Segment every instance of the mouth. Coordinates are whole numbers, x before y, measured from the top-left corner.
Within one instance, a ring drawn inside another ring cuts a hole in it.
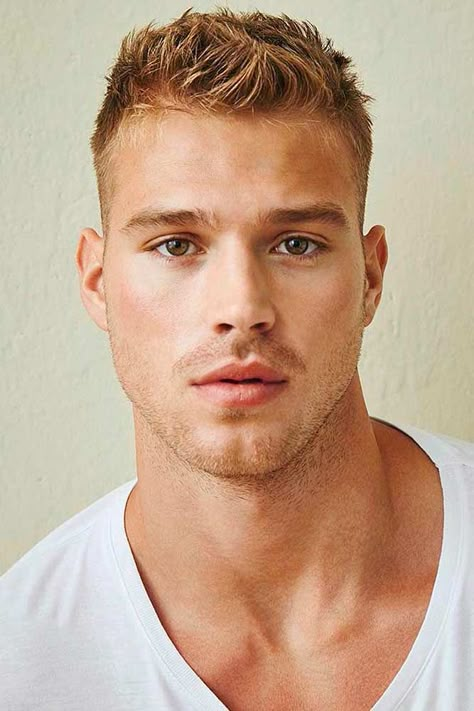
[[[265,404],[279,395],[285,388],[287,381],[273,382],[256,378],[239,380],[229,379],[223,379],[195,386],[192,389],[209,402],[213,404],[228,407],[252,407]]]
[[[263,381],[262,379],[258,378],[252,378],[248,379],[237,380],[229,379],[222,379],[214,382],[234,383],[235,384],[255,383],[259,383],[272,382],[270,381]]]

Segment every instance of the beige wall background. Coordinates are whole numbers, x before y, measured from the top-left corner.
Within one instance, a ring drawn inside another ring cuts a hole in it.
[[[154,19],[163,24],[183,13],[188,2],[68,0],[3,0],[0,42],[2,56],[1,161],[2,190],[1,273],[1,462],[0,573],[47,533],[85,506],[136,474],[131,409],[115,377],[107,337],[89,319],[80,302],[74,256],[80,229],[87,225],[101,231],[88,139],[105,89],[104,75],[113,61],[122,37],[134,26],[141,26]],[[378,222],[386,225],[390,252],[383,298],[374,323],[366,330],[360,372],[370,415],[474,441],[473,402],[473,200],[474,144],[473,140],[474,6],[471,0],[330,0],[261,0],[257,5],[231,1],[230,8],[283,13],[311,21],[342,50],[354,58],[366,91],[373,96],[374,148],[365,229]],[[195,3],[194,10],[211,10],[212,3]]]

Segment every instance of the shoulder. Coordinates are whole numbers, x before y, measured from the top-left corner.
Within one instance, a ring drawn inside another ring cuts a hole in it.
[[[433,450],[440,464],[457,464],[464,465],[468,467],[474,467],[474,442],[457,438],[440,433],[436,433],[430,432],[416,428],[411,428],[421,441],[429,448]]]
[[[443,482],[447,482],[448,477],[456,480],[466,504],[474,509],[474,442],[454,437],[446,434],[431,432],[413,427],[407,427],[407,432],[428,455],[440,471]]]
[[[391,422],[377,418],[372,418],[376,423],[379,422],[397,430],[404,434],[409,436],[430,458],[438,467],[453,464],[468,467],[474,467],[474,442],[469,441],[442,433],[427,430],[411,425]]]
[[[97,541],[103,532],[105,523],[115,502],[131,488],[133,482],[128,482],[113,490],[67,520],[44,537],[29,550],[0,577],[0,626],[8,620],[13,620],[17,613],[26,619],[31,616],[38,616],[41,609],[41,603],[50,604],[56,590],[61,596],[85,561],[91,540]]]
[[[79,678],[77,671],[83,664],[84,678],[90,674],[90,658],[100,659],[101,650],[95,641],[98,617],[103,618],[117,597],[117,580],[114,576],[114,563],[109,544],[109,521],[113,511],[120,515],[120,506],[133,482],[129,482],[112,491],[60,525],[35,545],[0,577],[0,651],[2,687],[0,694],[0,707],[23,708],[25,689],[40,689],[47,699],[55,698],[62,676],[68,680]],[[53,708],[49,701],[43,705],[38,700],[38,708]]]

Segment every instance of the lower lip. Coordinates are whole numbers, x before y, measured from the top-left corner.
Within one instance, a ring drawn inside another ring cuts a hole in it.
[[[221,406],[244,407],[260,405],[272,400],[280,394],[287,383],[284,381],[277,383],[248,383],[236,384],[224,382],[214,382],[201,385],[195,385],[196,391],[208,401]]]

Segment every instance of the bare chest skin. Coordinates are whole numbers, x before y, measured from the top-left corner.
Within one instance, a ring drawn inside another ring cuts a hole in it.
[[[293,660],[279,656],[268,656],[264,659],[254,660],[239,655],[221,665],[217,661],[214,669],[210,669],[208,651],[195,656],[184,651],[184,656],[197,674],[230,711],[347,711],[369,711],[384,693],[407,657],[424,619],[430,591],[426,590],[420,597],[418,604],[396,616],[388,616],[384,621],[379,620],[379,630],[370,625],[370,632],[362,629],[347,630],[348,640],[317,651],[300,660]]]
[[[405,533],[406,541],[418,541],[418,545],[408,544],[405,555],[411,558],[408,578],[400,581],[400,593],[395,579],[391,594],[368,610],[365,616],[337,634],[337,639],[307,654],[304,659],[292,660],[282,655],[250,658],[248,654],[238,655],[224,664],[208,665],[205,654],[186,659],[206,684],[231,711],[297,711],[369,711],[384,693],[404,663],[422,626],[433,590],[441,550],[443,519],[442,496],[437,468],[422,451],[404,435],[379,424],[373,423],[380,437],[396,454],[394,466],[398,466],[399,486],[404,488],[408,501],[418,501],[420,505],[406,506]]]
[[[383,593],[359,615],[359,619],[343,623],[330,639],[321,640],[313,629],[315,622],[308,620],[308,635],[305,639],[305,651],[295,658],[282,651],[273,654],[252,643],[236,645],[235,639],[242,639],[237,621],[235,631],[224,637],[219,630],[208,627],[200,632],[182,629],[178,620],[160,615],[169,636],[188,664],[230,711],[369,711],[384,693],[404,663],[422,626],[432,593],[441,551],[443,523],[443,506],[439,475],[435,466],[423,451],[405,435],[385,425],[373,422],[382,451],[385,447],[393,472],[393,486],[400,502],[400,553],[396,571],[383,587]],[[155,604],[153,592],[144,582],[151,600]]]

